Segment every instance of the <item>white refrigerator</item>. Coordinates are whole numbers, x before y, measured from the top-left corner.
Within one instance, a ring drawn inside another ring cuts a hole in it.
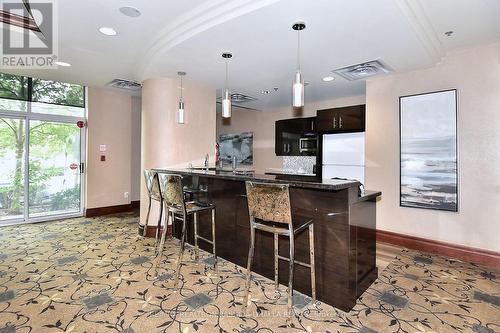
[[[365,132],[357,132],[355,133],[329,134],[323,135],[322,148],[322,178],[325,179],[339,178],[354,179],[364,184],[365,164]]]

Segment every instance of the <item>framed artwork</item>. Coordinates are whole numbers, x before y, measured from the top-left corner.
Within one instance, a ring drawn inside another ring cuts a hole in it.
[[[448,90],[400,97],[399,101],[400,123],[400,206],[450,211],[458,212],[458,176],[457,145],[457,89]]]
[[[224,164],[229,166],[232,164],[232,160],[233,156],[236,156],[236,163],[239,165],[253,165],[253,132],[242,132],[244,133],[232,134],[221,134],[219,137],[219,142],[220,158]]]

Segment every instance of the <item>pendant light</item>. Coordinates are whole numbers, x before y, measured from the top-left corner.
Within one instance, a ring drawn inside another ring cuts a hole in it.
[[[292,106],[298,108],[304,107],[304,81],[300,69],[300,31],[305,29],[305,23],[301,22],[296,22],[298,23],[293,24],[292,29],[297,31],[298,40],[297,47],[297,71],[296,71],[292,87]]]
[[[226,72],[225,85],[225,89],[223,93],[222,102],[222,117],[225,118],[230,118],[231,116],[231,111],[232,107],[231,102],[231,94],[229,93],[228,84],[228,61],[231,57],[232,59],[232,54],[228,52],[226,52],[222,54],[222,56],[226,62]]]
[[[183,78],[186,74],[186,72],[179,71],[177,73],[180,78],[180,98],[178,106],[178,114],[177,123],[180,124],[184,124],[185,122],[185,107],[183,97]]]

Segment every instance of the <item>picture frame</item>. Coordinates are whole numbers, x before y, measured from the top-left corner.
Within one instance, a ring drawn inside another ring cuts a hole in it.
[[[232,158],[236,156],[236,165],[242,165],[249,166],[253,165],[253,132],[241,132],[243,133],[231,134],[220,134],[219,138],[220,160],[226,165],[232,165]]]
[[[459,205],[458,142],[458,128],[457,124],[458,108],[457,88],[439,91],[403,96],[399,97],[400,187],[400,207],[406,207],[458,212]]]

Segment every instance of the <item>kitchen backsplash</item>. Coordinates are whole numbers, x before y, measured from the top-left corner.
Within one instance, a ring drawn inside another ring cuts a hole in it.
[[[313,167],[316,163],[316,156],[283,156],[283,171],[290,171],[298,173],[302,173],[313,174]]]

